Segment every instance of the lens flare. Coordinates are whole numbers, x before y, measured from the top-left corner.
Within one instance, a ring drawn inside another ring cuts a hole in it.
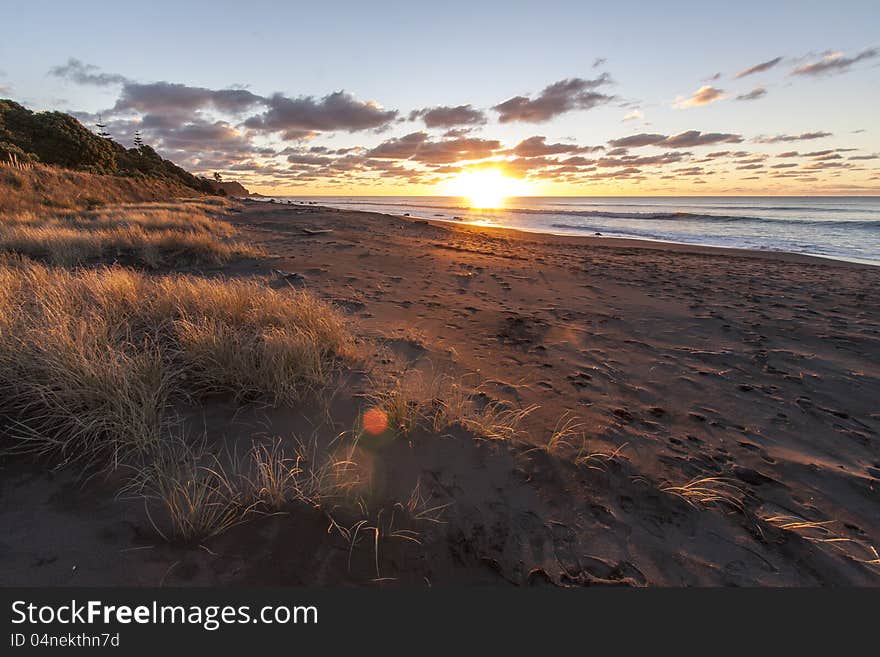
[[[388,418],[386,413],[380,409],[373,408],[366,411],[363,416],[363,422],[364,430],[369,434],[375,436],[383,434],[388,428]]]

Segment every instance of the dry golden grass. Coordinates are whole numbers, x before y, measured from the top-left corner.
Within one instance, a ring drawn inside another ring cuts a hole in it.
[[[0,213],[0,250],[66,266],[99,261],[108,262],[116,261],[156,268],[166,266],[219,265],[238,257],[254,257],[261,254],[256,249],[234,240],[235,232],[231,225],[213,215],[229,207],[229,203],[221,199],[200,199],[202,200],[124,205],[72,214],[52,214],[41,212]]]
[[[536,448],[545,452],[550,455],[558,455],[567,448],[570,449],[574,448],[573,439],[580,438],[580,443],[583,444],[585,439],[582,431],[584,424],[580,422],[578,418],[574,416],[569,412],[565,412],[560,416],[545,443]]]
[[[122,492],[123,496],[142,498],[155,531],[164,539],[191,542],[217,535],[257,514],[274,513],[287,510],[292,504],[303,504],[315,507],[328,507],[344,500],[360,483],[357,465],[352,459],[354,445],[339,450],[319,449],[316,442],[306,443],[295,438],[255,444],[244,456],[237,456],[231,448],[209,449],[205,440],[197,442],[188,441],[172,432],[161,446],[131,464],[132,475]]]
[[[514,440],[522,435],[522,421],[538,407],[534,406],[518,408],[503,400],[482,399],[478,390],[471,387],[463,380],[444,374],[425,375],[417,371],[410,371],[399,377],[383,391],[374,394],[369,398],[370,406],[381,410],[388,420],[388,426],[400,435],[408,436],[418,429],[441,433],[457,426],[464,428],[478,438],[494,440]],[[382,390],[383,386],[377,382],[373,389]]]
[[[382,546],[395,541],[404,541],[418,544],[422,544],[422,527],[429,523],[436,524],[442,523],[444,514],[450,504],[433,504],[424,494],[418,481],[406,502],[397,502],[371,510],[367,501],[363,498],[356,499],[354,516],[359,518],[349,525],[342,525],[333,515],[328,514],[330,525],[328,529],[340,535],[348,545],[348,571],[352,569],[352,557],[355,551],[361,544],[366,543],[373,556],[374,582],[394,580],[390,577],[383,577],[380,570],[380,553]]]
[[[17,449],[55,454],[64,462],[79,460],[96,462],[110,455],[114,463],[155,446],[165,432],[166,410],[170,399],[192,399],[211,394],[229,394],[240,400],[260,400],[275,405],[294,402],[327,383],[335,367],[356,357],[354,341],[342,316],[331,306],[300,290],[273,291],[262,282],[204,278],[182,275],[149,276],[120,267],[72,272],[35,263],[0,262],[0,415]]]
[[[178,197],[198,197],[198,192],[181,185],[153,178],[131,178],[93,174],[37,164],[25,166],[13,166],[6,162],[0,162],[0,212],[36,212],[83,209],[111,203],[154,201]]]
[[[723,477],[698,477],[682,485],[664,485],[659,490],[679,497],[692,506],[702,506],[725,505],[733,509],[740,511],[744,510],[742,499],[744,492],[738,485],[731,480]]]
[[[764,514],[758,516],[760,520],[778,529],[795,534],[808,541],[823,547],[828,547],[837,551],[857,562],[867,565],[876,570],[880,571],[880,554],[874,546],[866,542],[844,536],[838,529],[841,523],[834,521],[809,521],[801,517],[785,514]]]
[[[133,477],[122,494],[134,494],[144,499],[146,511],[155,530],[163,539],[188,542],[215,536],[240,523],[249,516],[254,506],[246,497],[236,463],[225,465],[218,456],[207,451],[204,444],[194,446],[182,439],[177,438],[166,441],[160,448],[153,451],[136,469]],[[155,520],[151,508],[160,510],[164,517]]]

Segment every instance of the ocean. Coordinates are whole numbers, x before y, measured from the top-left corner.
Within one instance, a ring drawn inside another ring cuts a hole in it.
[[[285,196],[275,198],[282,201],[311,202],[331,207],[411,216],[437,220],[472,222],[537,232],[570,235],[595,235],[713,246],[801,253],[857,262],[880,265],[880,197],[520,197],[507,199],[502,209],[476,209],[468,207],[464,199],[453,197],[329,197]]]

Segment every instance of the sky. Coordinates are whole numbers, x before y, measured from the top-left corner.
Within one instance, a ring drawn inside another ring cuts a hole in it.
[[[589,2],[340,2],[327,3],[211,2],[59,2],[0,0],[0,93],[32,109],[67,111],[92,128],[100,115],[113,137],[130,146],[136,131],[161,154],[194,172],[239,180],[254,192],[302,195],[449,195],[486,185],[514,194],[569,195],[756,195],[877,194],[880,186],[880,5],[876,2]]]

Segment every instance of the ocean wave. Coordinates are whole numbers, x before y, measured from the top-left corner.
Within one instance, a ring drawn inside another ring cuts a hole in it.
[[[495,209],[477,209],[464,205],[409,202],[349,200],[336,202],[351,206],[370,206],[380,208],[404,208],[412,212],[419,209],[435,211],[443,210],[447,212],[465,215],[496,216],[500,218],[507,214],[514,215],[552,216],[616,219],[629,219],[643,221],[658,221],[741,222],[779,224],[790,224],[834,227],[841,226],[870,229],[880,229],[880,219],[842,219],[836,220],[807,218],[811,213],[822,212],[831,212],[830,208],[823,209],[806,207],[798,208],[791,206],[774,206],[768,207],[746,206],[741,209],[769,210],[798,210],[803,212],[805,216],[791,218],[762,216],[747,214],[719,214],[703,212],[671,211],[630,211],[542,208],[507,207]],[[567,226],[574,229],[579,226]],[[849,211],[841,208],[840,212]]]

